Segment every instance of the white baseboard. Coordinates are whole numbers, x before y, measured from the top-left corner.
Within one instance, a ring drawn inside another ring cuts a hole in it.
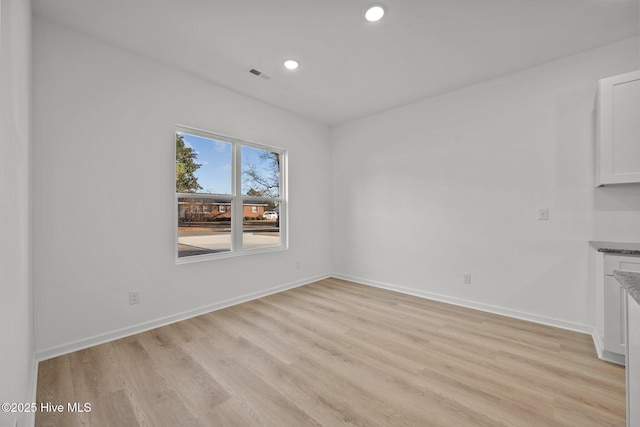
[[[618,354],[607,351],[604,351],[601,358],[600,359],[608,362],[623,366],[626,366],[626,357],[623,355]]]
[[[330,276],[337,278],[361,284],[388,290],[432,300],[443,302],[455,305],[527,321],[568,330],[584,333],[594,336],[594,328],[590,326],[547,317],[491,305],[443,295],[416,289],[399,286],[377,281],[336,273]]]
[[[594,345],[598,358],[602,359],[603,358],[604,350],[604,345],[602,341],[594,328],[593,332],[592,333],[592,338]]]
[[[73,352],[146,331],[252,300],[276,293],[302,286],[330,277],[346,280],[361,284],[460,306],[555,327],[567,330],[590,334],[593,338],[598,356],[605,361],[603,348],[592,326],[585,325],[514,310],[420,290],[338,273],[317,276],[260,291],[173,315],[69,343],[36,352],[35,357],[35,377],[32,382],[35,394],[35,382],[37,378],[37,362]]]
[[[29,381],[29,395],[31,398],[30,402],[37,402],[37,391],[38,369],[38,361],[34,355],[31,361],[31,367],[30,371],[31,373],[31,377]],[[32,427],[35,426],[35,412],[30,412],[25,415],[24,425]]]
[[[592,335],[593,340],[597,355],[599,359],[609,362],[624,366],[626,365],[626,359],[625,355],[616,354],[606,350],[605,351],[604,344],[594,329],[594,333]]]
[[[38,362],[87,348],[133,335],[163,326],[218,310],[235,305],[308,284],[330,277],[329,273],[309,278],[245,295],[184,312],[150,321],[76,341],[36,352],[35,358]]]

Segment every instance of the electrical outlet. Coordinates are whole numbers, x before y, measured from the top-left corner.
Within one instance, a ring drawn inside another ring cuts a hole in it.
[[[469,273],[465,273],[463,276],[463,283],[466,284],[471,284],[471,274]]]
[[[547,208],[539,208],[538,213],[538,220],[543,221],[548,221],[549,219],[549,209]]]
[[[140,291],[136,291],[138,290],[134,291],[130,291],[129,294],[129,305],[133,305],[141,303],[140,302]]]

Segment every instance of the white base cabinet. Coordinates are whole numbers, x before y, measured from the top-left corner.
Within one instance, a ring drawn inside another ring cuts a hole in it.
[[[601,359],[618,364],[625,365],[627,326],[627,312],[626,292],[613,275],[613,270],[640,272],[640,256],[628,255],[616,255],[599,253],[596,262],[600,264],[596,269],[596,328],[601,347],[598,351],[598,355]]]
[[[631,296],[627,296],[627,323],[628,327],[627,334],[627,362],[626,366],[627,402],[627,427],[640,426],[640,305]]]
[[[625,290],[613,276],[605,276],[604,280],[605,324],[604,346],[606,351],[620,355],[625,355],[626,349],[626,311]],[[624,359],[620,362],[624,363]]]

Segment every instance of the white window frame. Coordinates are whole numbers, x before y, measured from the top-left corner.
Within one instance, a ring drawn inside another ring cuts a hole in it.
[[[287,250],[289,242],[288,237],[288,193],[287,184],[288,154],[285,149],[226,136],[182,125],[176,125],[173,137],[173,148],[175,160],[175,134],[184,133],[231,144],[232,169],[231,174],[231,195],[225,194],[195,193],[176,193],[174,184],[174,221],[175,241],[174,248],[176,264],[181,264],[253,254]],[[231,251],[180,257],[178,251],[178,233],[179,215],[178,202],[180,197],[197,198],[213,198],[228,201],[231,207]],[[243,196],[241,192],[242,186],[242,167],[241,150],[243,146],[279,153],[280,159],[280,179],[279,196],[274,198],[266,197]],[[260,248],[247,249],[243,248],[243,223],[244,203],[258,203],[277,202],[279,207],[279,223],[280,245]],[[175,171],[175,161],[173,167]]]

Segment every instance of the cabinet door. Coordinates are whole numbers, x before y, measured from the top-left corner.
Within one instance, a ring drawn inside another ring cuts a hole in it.
[[[598,178],[598,185],[622,183],[640,183],[640,119],[640,70],[618,76],[600,80],[598,88],[598,150],[596,154],[598,170],[596,174]]]
[[[627,426],[640,426],[640,305],[631,296],[627,295],[628,319],[627,318],[628,330],[628,347],[626,371],[627,379]]]
[[[605,307],[604,311],[605,317],[605,350],[617,354],[624,355],[626,347],[626,307],[624,295],[625,291],[614,277],[610,276],[605,276],[604,283],[604,299]]]

